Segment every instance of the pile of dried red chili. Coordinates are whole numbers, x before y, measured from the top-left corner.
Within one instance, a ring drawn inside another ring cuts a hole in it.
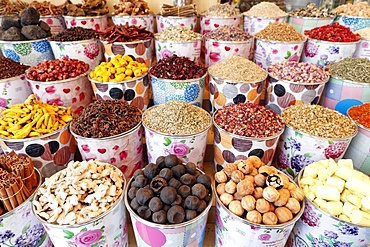
[[[349,109],[348,111],[348,115],[357,123],[367,128],[370,128],[370,103],[365,103],[363,104],[358,106],[354,106]]]
[[[310,30],[306,30],[305,29],[304,34],[310,38],[324,41],[337,42],[352,42],[359,41],[362,37],[358,34],[353,33],[349,28],[339,24],[340,23],[332,23],[334,24],[317,27]]]

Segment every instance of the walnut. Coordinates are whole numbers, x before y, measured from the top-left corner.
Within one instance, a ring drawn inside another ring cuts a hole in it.
[[[258,172],[257,168],[253,168],[249,175],[254,176],[255,176],[259,173]]]
[[[266,182],[266,177],[262,174],[256,174],[258,175],[254,176],[254,182],[257,186],[262,187],[264,187]]]
[[[248,160],[240,160],[236,162],[238,169],[239,170],[245,174],[249,174],[252,170],[253,169],[253,165],[248,162],[246,161]]]
[[[254,183],[254,176],[250,175],[246,175],[244,179],[248,179],[253,185]]]
[[[251,211],[255,209],[256,201],[256,199],[251,195],[246,195],[248,196],[244,196],[241,201],[241,204],[244,209],[248,211]]]
[[[293,217],[292,213],[288,208],[284,207],[279,207],[275,209],[275,213],[278,218],[278,222],[282,224],[283,223],[285,223],[293,219]]]
[[[266,225],[276,225],[278,221],[278,219],[275,213],[273,212],[267,212],[262,215],[262,222]]]
[[[215,173],[215,178],[216,182],[221,183],[226,183],[228,180],[228,178],[225,172],[224,171],[220,171]]]
[[[276,173],[274,172],[275,170],[270,166],[264,166],[266,165],[262,166],[258,169],[258,173],[262,174],[267,177],[267,176]]]
[[[233,202],[234,197],[233,199],[233,195],[231,195],[225,192],[226,193],[221,194],[220,197],[221,202],[226,206],[228,206],[229,205],[232,200]]]
[[[246,219],[251,222],[253,223],[260,224],[262,221],[262,216],[259,211],[254,210],[253,211],[249,211],[247,214]]]
[[[285,188],[278,190],[279,196],[278,200],[274,202],[274,205],[280,207],[280,206],[284,206],[287,202],[290,197],[290,191],[287,189],[283,189]]]
[[[240,201],[238,200],[233,200],[229,205],[228,207],[231,212],[238,216],[242,216],[244,212],[244,210],[242,206]]]
[[[269,211],[270,209],[270,203],[266,200],[263,198],[259,198],[261,199],[257,199],[256,204],[256,209],[261,213],[265,213]]]
[[[238,169],[237,165],[234,163],[228,163],[228,165],[227,163],[223,169],[224,173],[229,177],[231,177],[232,172]]]
[[[250,156],[247,160],[256,168],[258,169],[259,168],[264,165],[264,164],[258,156]]]
[[[224,193],[225,193],[225,184],[227,183],[221,183],[217,185],[216,190],[217,194],[220,195]]]
[[[231,180],[229,181],[225,184],[225,191],[230,194],[234,194],[236,191],[237,186],[236,183]]]
[[[244,196],[252,194],[254,190],[254,187],[252,182],[246,179],[243,180],[237,184],[237,192],[242,196]]]
[[[269,186],[265,188],[264,187],[263,194],[263,198],[270,202],[274,202],[278,200],[280,194],[279,193],[274,187],[270,186]]]
[[[244,179],[245,176],[244,173],[239,170],[236,170],[232,172],[231,177],[232,181],[236,182],[234,183],[239,183],[240,181]]]
[[[295,190],[290,190],[290,193],[291,197],[292,197],[298,200],[299,201],[303,201],[304,199],[304,194],[303,190],[297,187],[296,188]]]
[[[266,182],[267,186],[272,186],[277,189],[279,189],[283,188],[284,184],[283,183],[282,177],[281,179],[280,175],[276,174],[271,174],[267,177]]]
[[[253,195],[255,198],[256,199],[262,198],[263,196],[263,188],[261,187],[255,187],[254,192],[253,190]]]
[[[286,207],[294,214],[296,214],[300,211],[301,207],[301,206],[298,200],[294,198],[289,198],[285,206]]]

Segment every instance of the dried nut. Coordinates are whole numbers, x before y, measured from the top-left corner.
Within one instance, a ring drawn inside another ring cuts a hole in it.
[[[216,172],[215,175],[215,179],[217,183],[226,183],[228,180],[227,176],[224,171],[218,171],[220,172]]]
[[[263,193],[263,198],[270,202],[274,202],[278,200],[280,195],[278,191],[273,187],[271,186],[267,186],[269,187],[264,188]]]
[[[244,210],[242,206],[240,201],[238,200],[234,200],[229,204],[228,208],[231,212],[238,216],[242,216],[244,212]]]
[[[275,205],[274,207],[273,203],[270,202],[270,207],[269,211],[272,212],[276,211],[275,210]]]
[[[236,162],[238,169],[239,170],[245,174],[249,174],[252,170],[253,169],[253,165],[248,162],[246,161],[248,160],[240,160]]]
[[[299,201],[297,199],[293,198],[289,198],[285,206],[286,207],[294,214],[296,214],[300,211],[301,207]]]
[[[278,221],[278,219],[275,213],[273,212],[266,212],[268,213],[264,213],[262,217],[262,222],[266,225],[276,225]]]
[[[257,199],[262,198],[263,196],[263,188],[261,187],[255,187],[253,193],[254,198]]]
[[[223,170],[228,177],[231,177],[232,172],[238,169],[237,165],[234,163],[229,163],[227,164],[226,164],[224,168],[223,169]]]
[[[254,190],[254,186],[252,182],[246,179],[243,180],[237,184],[237,192],[242,196],[244,196],[252,194]]]
[[[254,178],[254,182],[257,186],[262,187],[264,187],[266,182],[266,177],[262,174],[257,174]]]
[[[278,222],[282,224],[283,223],[287,222],[293,219],[293,217],[292,213],[288,208],[284,207],[279,207],[275,209],[275,213],[278,218]]]
[[[245,179],[249,180],[253,185],[254,183],[254,176],[250,175],[246,175],[244,179]]]
[[[256,209],[261,213],[265,213],[270,211],[270,203],[266,200],[263,198],[259,198],[261,199],[257,199],[256,204]]]
[[[290,191],[295,190],[297,187],[294,183],[290,182],[287,184],[287,189]]]
[[[225,191],[230,194],[234,194],[236,192],[237,184],[231,180],[229,181],[225,184]]]
[[[304,199],[304,194],[303,190],[297,187],[296,188],[295,190],[290,190],[290,193],[291,197],[292,197],[298,200],[299,201],[303,201]]]
[[[236,182],[234,183],[239,183],[240,181],[244,179],[245,176],[243,172],[239,170],[236,170],[232,172],[231,177],[232,181]]]
[[[222,203],[226,206],[228,206],[229,205],[231,201],[233,201],[234,198],[232,197],[234,196],[227,193],[224,193],[220,195],[220,199]]]
[[[264,165],[264,164],[258,156],[250,156],[248,159],[248,160],[254,167],[254,168],[258,169],[262,166]]]
[[[272,174],[274,174],[274,172],[271,166],[264,166],[266,165],[262,166],[258,169],[258,173],[262,174],[267,177],[268,176]]]
[[[267,177],[266,182],[267,186],[272,186],[277,189],[279,189],[283,188],[284,185],[283,182],[282,178],[277,174],[272,174]]]
[[[290,182],[290,178],[289,180],[288,176],[283,173],[279,173],[279,175],[281,178],[283,182],[284,187],[282,187],[288,189],[288,185]]]
[[[235,200],[237,200],[241,201],[243,197],[243,196],[240,195],[240,194],[236,192],[236,193],[233,194]]]
[[[253,168],[249,175],[254,176],[255,176],[259,173],[258,172],[257,168]]]
[[[227,183],[221,183],[217,185],[216,190],[217,194],[220,195],[224,193],[225,193],[225,184]]]
[[[242,198],[241,203],[242,206],[245,210],[250,211],[255,210],[256,200],[252,195],[247,195]]]
[[[261,213],[255,210],[248,212],[246,218],[249,221],[254,223],[259,224],[262,222],[262,217]]]
[[[283,189],[285,188],[278,190],[279,196],[278,200],[274,202],[274,205],[278,207],[283,206],[285,205],[290,197],[290,191],[287,189]]]

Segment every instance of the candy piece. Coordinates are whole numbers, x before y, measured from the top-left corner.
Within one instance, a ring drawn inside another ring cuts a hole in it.
[[[347,197],[347,201],[351,203],[356,206],[356,207],[361,208],[361,198],[356,195],[352,194],[349,194]]]
[[[356,191],[366,196],[370,195],[370,189],[369,191],[370,184],[356,177],[352,177],[352,176],[347,179],[347,181],[345,187],[351,190]]]
[[[370,226],[370,214],[364,212],[360,210],[353,210],[351,215],[350,217],[350,221],[355,224],[366,225],[366,226]]]
[[[313,201],[316,197],[314,193],[310,192],[309,191],[306,195],[307,198],[311,201]]]
[[[340,214],[338,218],[344,221],[349,222],[350,222],[350,218],[345,215],[341,214],[341,216]]]
[[[318,174],[318,178],[319,180],[324,182],[325,181],[332,175],[329,171],[330,170],[327,170],[326,168],[321,170],[320,171]]]
[[[320,185],[319,184],[318,189],[316,196],[319,198],[332,201],[339,201],[340,199],[340,194],[338,190],[334,187],[330,186]]]
[[[338,167],[337,162],[336,164],[335,160],[331,159],[329,159],[328,167],[327,169],[331,175],[329,176],[331,176],[337,171]]]
[[[343,204],[341,202],[337,201],[329,201],[331,202],[326,202],[322,204],[321,204],[320,208],[332,215],[336,216],[341,214],[343,210]]]
[[[316,204],[316,205],[320,207],[323,203],[327,202],[327,201],[320,198],[317,198],[312,201]]]
[[[338,170],[335,173],[336,176],[341,178],[347,181],[350,178],[357,178],[361,180],[362,176],[363,175],[359,172],[351,168],[344,165],[340,166],[338,166]]]
[[[328,177],[328,179],[326,181],[325,185],[331,186],[337,188],[340,193],[343,191],[345,183],[345,181],[340,178],[336,177]]]
[[[344,189],[342,193],[341,192],[340,200],[343,202],[345,202],[349,200],[347,199],[348,195],[352,194],[351,193],[348,189]]]
[[[315,184],[314,179],[315,178],[309,177],[305,177],[301,179],[300,182],[301,185],[313,185]]]
[[[352,159],[340,159],[339,161],[338,159],[337,165],[338,163],[338,167],[344,166],[349,168],[354,169],[353,164],[353,163]]]
[[[361,199],[361,205],[362,205],[361,209],[365,211],[369,211],[370,213],[370,196],[367,196]]]
[[[316,185],[312,185],[314,186],[308,186],[309,193],[310,192],[311,192],[315,194],[316,195],[318,188],[318,186]]]
[[[342,214],[346,215],[346,216],[350,217],[353,210],[358,210],[359,208],[354,205],[353,204],[349,202],[345,202],[343,205],[343,210]]]
[[[308,167],[305,167],[303,174],[303,178],[301,179],[309,177],[313,178],[317,178],[318,172],[318,170],[311,166],[306,166]]]

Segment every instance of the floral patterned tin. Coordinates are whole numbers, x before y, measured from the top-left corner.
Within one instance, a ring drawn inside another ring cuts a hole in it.
[[[1,147],[5,153],[9,153],[13,151],[18,154],[24,154],[30,156],[32,159],[34,166],[40,170],[42,177],[49,177],[58,171],[64,169],[66,164],[70,161],[73,160],[76,148],[75,140],[68,130],[68,124],[66,126],[49,134],[45,134],[39,137],[35,137],[22,139],[8,139],[2,138],[0,142]]]
[[[149,31],[154,32],[154,16],[152,15],[140,15],[132,16],[118,15],[115,15],[111,16],[112,20],[115,25],[124,25],[127,23],[130,25],[145,27],[145,29]]]
[[[221,26],[230,26],[241,27],[242,17],[240,14],[239,16],[227,17],[207,16],[201,16],[200,19],[200,33],[203,35]]]
[[[93,29],[97,31],[102,31],[108,28],[108,18],[107,14],[102,16],[77,16],[79,17],[71,16],[63,16],[65,21],[66,28],[77,27],[89,28]]]
[[[192,61],[196,62],[198,65],[200,61],[201,49],[201,39],[193,41],[185,42],[179,42],[167,41],[155,39],[155,46],[156,56],[157,62],[161,59],[168,57],[171,57],[174,53],[178,56],[183,56],[187,57]]]
[[[239,56],[244,57],[248,59],[252,59],[253,49],[253,38],[246,41],[219,41],[212,39],[204,39],[205,53],[205,65],[208,67],[218,62],[220,62],[229,57],[235,56]]]
[[[16,41],[0,41],[0,49],[3,56],[11,59],[17,62],[27,65],[32,66],[36,66],[40,62],[47,60],[54,60],[54,55],[50,45],[49,41],[45,39],[38,39],[40,40]]]
[[[266,27],[271,23],[278,22],[287,22],[287,20],[288,16],[284,16],[275,18],[265,18],[261,17],[249,16],[244,15],[244,23],[243,28],[244,26],[244,31],[248,33],[253,36],[254,35],[265,28]]]
[[[72,78],[64,80],[56,81],[43,82],[39,81],[35,81],[27,79],[31,87],[32,91],[35,95],[37,100],[40,100],[49,104],[57,104],[58,106],[71,107],[72,114],[80,114],[85,107],[92,102],[93,98],[93,92],[91,84],[88,79],[86,73],[85,74]]]
[[[32,207],[33,212],[44,227],[52,242],[55,247],[67,247],[65,246],[73,247],[128,247],[128,230],[126,212],[124,201],[124,191],[121,195],[117,200],[107,211],[88,222],[77,225],[60,225],[48,223],[34,213],[35,208]],[[123,175],[121,176],[125,179]]]
[[[165,29],[171,26],[184,26],[189,29],[195,32],[197,31],[197,16],[186,17],[172,16],[166,16],[156,15],[157,31],[157,33],[163,32]]]
[[[101,82],[93,80],[89,77],[90,82],[91,81],[94,93],[97,100],[118,99],[127,102],[131,105],[135,105],[136,106],[143,111],[147,109],[149,102],[149,90],[150,86],[149,82],[148,73],[138,78],[132,80],[120,82]]]
[[[334,21],[334,17],[321,18],[313,17],[306,17],[292,16],[288,16],[288,24],[292,25],[296,30],[302,34],[303,34],[305,30],[310,30],[316,27],[323,26],[331,23]]]
[[[152,84],[153,99],[155,105],[165,103],[172,100],[182,100],[197,106],[202,107],[203,95],[207,73],[206,73],[200,78],[185,80],[176,80],[164,79],[158,78],[152,75],[149,70],[151,84]]]
[[[1,215],[0,218],[0,240],[1,246],[8,247],[29,246],[48,247],[52,247],[52,243],[42,224],[38,222],[37,218],[31,213],[32,205],[33,193],[24,203],[20,205],[16,208],[11,211]],[[35,170],[40,186],[42,180],[39,171],[36,168]]]
[[[24,102],[32,92],[31,88],[26,79],[25,75],[19,75],[21,76],[16,76],[11,78],[7,78],[2,80],[0,80],[0,107],[8,107],[14,104],[20,104]]]
[[[353,42],[332,42],[319,40],[308,38],[306,43],[304,49],[301,59],[302,62],[312,63],[322,67],[325,67],[330,64],[341,60],[348,57],[352,57],[356,49],[357,44],[361,41]]]
[[[130,130],[118,135],[102,138],[86,138],[71,132],[75,138],[83,160],[99,159],[99,161],[109,163],[117,167],[122,171],[126,178],[131,178],[133,174],[137,169],[141,169],[144,165],[143,160],[143,152],[142,133],[143,131],[141,122]]]
[[[49,41],[53,52],[56,59],[61,59],[65,57],[70,58],[77,59],[86,63],[89,64],[89,68],[90,72],[104,60],[104,48],[102,44],[99,39],[91,39],[89,40],[75,41],[65,42],[53,41]]]
[[[349,16],[337,15],[334,21],[339,23],[340,24],[350,28],[352,32],[354,32],[365,28],[370,27],[370,18],[354,16]]]
[[[302,53],[305,42],[305,40],[294,42],[283,42],[266,40],[255,38],[254,45],[254,62],[262,68],[265,69],[271,65],[279,62],[286,61],[299,61]]]
[[[357,44],[356,49],[353,55],[353,57],[358,58],[366,58],[370,59],[370,40],[361,39],[359,43]]]
[[[40,20],[44,21],[45,22],[49,25],[51,34],[53,35],[57,34],[62,31],[66,29],[64,18],[62,15],[53,15],[55,16],[50,15],[48,16],[40,16]]]

